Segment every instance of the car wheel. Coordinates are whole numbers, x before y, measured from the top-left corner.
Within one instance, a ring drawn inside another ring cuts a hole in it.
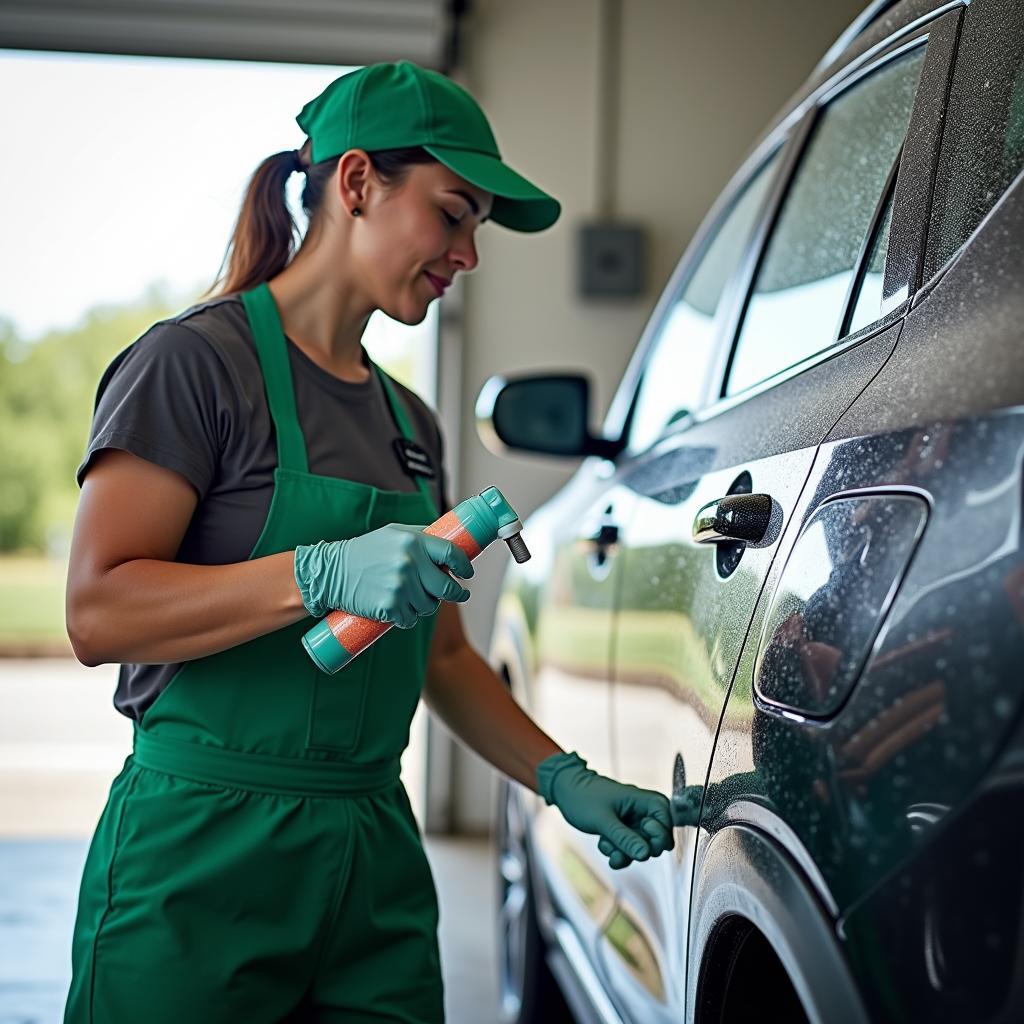
[[[795,989],[780,960],[763,934],[745,919],[735,918],[719,927],[708,950],[702,968],[702,978],[698,995],[698,1020],[703,1024],[761,1024],[766,1018],[766,1006],[771,1008],[770,1019],[779,1024],[809,1024]]]
[[[573,1024],[573,1018],[562,996],[560,989],[545,960],[545,944],[538,926],[531,880],[522,801],[516,786],[502,779],[499,783],[496,830],[498,867],[498,943],[499,1007],[501,1024]]]

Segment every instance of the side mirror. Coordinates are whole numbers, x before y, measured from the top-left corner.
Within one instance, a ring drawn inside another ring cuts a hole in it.
[[[579,373],[511,378],[492,377],[484,385],[477,400],[476,413],[478,432],[485,446],[497,454],[505,454],[509,449],[572,457],[596,455],[612,459],[622,448],[618,443],[594,436],[589,432],[589,380]]]

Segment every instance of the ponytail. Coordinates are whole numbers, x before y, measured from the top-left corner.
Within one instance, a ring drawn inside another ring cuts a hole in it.
[[[286,202],[286,185],[291,173],[301,168],[305,170],[307,180],[301,195],[301,204],[311,226],[319,209],[328,184],[334,174],[339,157],[333,157],[315,164],[306,164],[311,148],[308,138],[300,151],[290,150],[279,152],[265,159],[252,175],[229,243],[215,281],[199,299],[213,298],[250,289],[277,276],[290,262],[300,241],[299,230]],[[435,158],[419,147],[368,152],[377,176],[388,186],[400,185],[412,164],[435,162]]]
[[[250,289],[280,273],[293,256],[299,232],[286,201],[285,187],[291,173],[297,169],[296,151],[292,150],[277,153],[265,159],[252,175],[228,246],[214,282],[201,299]]]

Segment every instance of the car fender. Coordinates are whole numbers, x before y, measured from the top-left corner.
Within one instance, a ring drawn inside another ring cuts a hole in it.
[[[725,826],[699,844],[691,906],[687,980],[687,1021],[699,1021],[702,967],[723,924],[737,917],[752,923],[764,935],[784,967],[809,1018],[815,1024],[867,1024],[868,1017],[862,1005],[836,933],[834,921],[794,859],[767,834],[743,822]]]

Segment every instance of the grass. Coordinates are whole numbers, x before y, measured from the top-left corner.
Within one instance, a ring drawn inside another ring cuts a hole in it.
[[[715,680],[705,643],[694,629],[688,617],[680,612],[624,609],[615,618],[618,637],[615,665],[615,676],[635,682],[658,680],[667,683],[677,692],[698,699],[711,715],[717,715],[725,696],[722,685]],[[611,614],[607,610],[578,607],[549,607],[542,616],[538,646],[541,658],[578,672],[604,673],[608,667]],[[748,715],[753,711],[749,692],[740,687],[733,693],[732,712]],[[732,665],[726,672],[730,681]]]
[[[67,565],[65,561],[27,555],[25,556],[0,556],[0,650],[37,646],[52,647],[69,646],[65,629],[64,596]]]

